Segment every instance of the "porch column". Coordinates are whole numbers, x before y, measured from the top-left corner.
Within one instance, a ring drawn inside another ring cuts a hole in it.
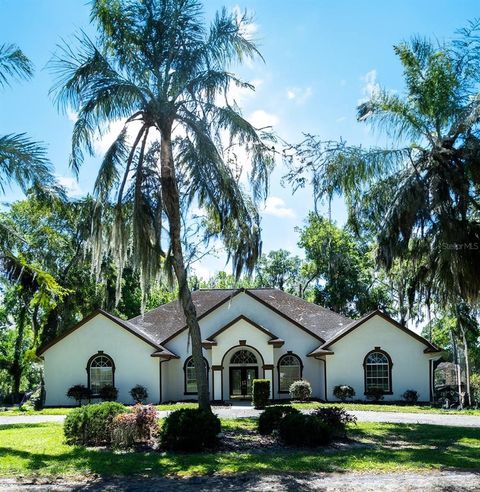
[[[221,402],[224,398],[222,393],[223,385],[223,369],[221,365],[212,365],[212,400],[216,401],[220,400]]]
[[[269,379],[270,381],[270,399],[274,400],[274,393],[275,395],[274,388],[274,372],[273,374],[274,369],[274,365],[272,364],[267,364],[263,366],[264,372],[264,379]]]

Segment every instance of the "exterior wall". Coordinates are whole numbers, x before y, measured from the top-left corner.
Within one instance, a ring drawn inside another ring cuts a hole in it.
[[[211,348],[213,366],[222,366],[221,387],[221,394],[213,394],[213,399],[222,400],[228,399],[230,394],[230,379],[229,374],[230,364],[230,360],[234,353],[240,349],[245,348],[250,350],[257,356],[258,366],[258,378],[265,378],[265,372],[264,365],[273,365],[273,347],[267,343],[272,338],[244,320],[240,320],[216,337],[218,345]],[[240,345],[240,340],[245,340],[246,347]]]
[[[385,395],[385,400],[401,400],[404,392],[409,388],[418,391],[420,401],[429,401],[430,394],[429,355],[424,353],[425,345],[379,316],[375,316],[329,347],[335,354],[326,356],[327,372],[327,400],[335,400],[332,389],[337,385],[347,384],[354,388],[356,395],[353,399],[364,399],[364,371],[363,364],[366,354],[378,347],[389,354],[392,360],[392,395]]]
[[[289,394],[279,393],[278,364],[280,357],[290,352],[298,356],[303,364],[302,377],[311,383],[314,398],[333,400],[333,387],[340,384],[348,384],[354,387],[358,399],[364,399],[364,375],[363,362],[366,354],[378,346],[392,357],[392,395],[387,395],[384,399],[399,400],[406,389],[413,389],[419,392],[420,400],[427,401],[430,395],[429,359],[433,357],[422,353],[426,346],[379,316],[375,316],[331,346],[334,354],[325,357],[327,369],[327,391],[325,391],[325,362],[306,355],[319,346],[320,341],[248,295],[242,292],[201,320],[200,324],[203,340],[242,314],[286,342],[281,348],[275,348],[268,343],[270,336],[244,320],[239,321],[215,337],[218,345],[202,350],[209,366],[208,380],[211,399],[229,399],[229,360],[234,351],[240,347],[240,340],[245,340],[246,345],[253,347],[259,356],[258,377],[273,378],[274,399],[288,398]],[[184,363],[191,354],[191,347],[186,329],[164,345],[181,358],[161,363],[162,378],[160,382],[160,360],[151,356],[154,348],[103,315],[99,314],[43,353],[44,361],[47,406],[75,404],[66,395],[68,388],[75,384],[87,384],[86,364],[91,356],[101,351],[112,357],[115,364],[114,384],[119,390],[119,402],[132,403],[129,391],[136,384],[147,386],[150,402],[166,401],[196,400],[196,395],[186,395],[184,389],[185,376]]]
[[[289,398],[288,394],[278,394],[278,373],[277,364],[280,357],[290,351],[300,356],[303,366],[303,378],[307,379],[312,385],[313,397],[324,398],[324,379],[322,362],[306,355],[319,346],[321,341],[293,324],[247,294],[240,293],[201,320],[200,325],[203,339],[207,338],[237,317],[244,315],[281,339],[285,340],[285,344],[278,349],[264,343],[270,339],[263,332],[248,324],[248,333],[235,324],[217,336],[218,345],[202,352],[209,363],[209,385],[211,398],[220,399],[218,395],[223,388],[223,397],[228,399],[228,364],[223,369],[223,384],[219,382],[221,375],[219,370],[212,372],[212,366],[220,365],[225,352],[234,346],[238,346],[240,339],[247,340],[247,345],[255,346],[261,354],[265,364],[273,364],[275,399]],[[172,360],[162,365],[162,370],[166,375],[167,382],[163,387],[163,401],[190,399],[196,399],[195,395],[184,395],[184,378],[183,365],[191,353],[187,331],[185,330],[163,346],[180,356],[180,360]],[[260,366],[259,377],[263,377],[264,373]],[[212,391],[215,383],[216,390]]]
[[[88,381],[86,368],[89,358],[101,350],[113,359],[115,365],[114,382],[119,391],[118,401],[126,403],[134,403],[128,391],[137,384],[141,384],[147,388],[150,402],[159,403],[159,358],[149,356],[154,352],[154,348],[103,315],[99,314],[79,328],[51,347],[43,354],[44,362],[46,397],[46,406],[74,405],[75,401],[67,397],[66,393],[70,387],[76,384],[82,384],[86,386]]]

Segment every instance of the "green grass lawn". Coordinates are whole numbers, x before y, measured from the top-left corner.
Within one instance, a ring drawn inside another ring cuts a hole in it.
[[[252,472],[372,471],[386,472],[412,470],[427,470],[447,468],[464,469],[480,469],[480,429],[423,425],[377,424],[361,423],[351,428],[349,434],[358,444],[341,448],[293,449],[271,452],[226,452],[195,454],[176,454],[156,452],[116,453],[108,450],[88,449],[64,444],[62,425],[55,423],[0,426],[0,476],[18,476],[27,477],[35,475],[72,477],[98,474],[103,476],[120,475],[135,475],[148,476],[173,474],[182,476],[198,474]],[[256,425],[253,419],[223,420],[224,428],[232,429],[244,427],[252,428]]]
[[[459,415],[476,415],[480,416],[480,409],[452,410],[447,410],[430,406],[414,405],[398,405],[385,403],[381,404],[367,403],[326,403],[310,402],[308,403],[293,403],[293,406],[299,409],[312,409],[321,406],[340,406],[348,410],[378,411],[387,412],[422,413],[450,414]],[[0,411],[0,416],[37,415],[66,415],[72,411],[72,407],[57,407],[55,408],[46,408],[39,411],[29,410],[21,410],[17,409],[13,410]],[[176,410],[182,408],[197,408],[197,403],[173,403],[171,404],[162,404],[154,406],[160,411],[165,411]],[[281,404],[278,400],[276,403]]]
[[[392,412],[401,413],[430,413],[441,414],[476,415],[480,416],[480,409],[450,410],[424,405],[400,405],[385,403],[376,404],[372,403],[343,403],[339,402],[333,403],[322,403],[310,402],[308,403],[293,403],[294,406],[300,409],[308,409],[315,408],[319,406],[338,406],[343,407],[347,410]]]

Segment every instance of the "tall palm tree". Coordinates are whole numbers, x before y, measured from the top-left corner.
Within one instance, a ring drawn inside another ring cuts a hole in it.
[[[436,294],[444,305],[462,299],[474,303],[480,299],[480,60],[479,23],[474,23],[461,32],[457,41],[441,44],[417,37],[394,47],[404,69],[405,93],[401,94],[378,87],[358,108],[358,120],[369,124],[386,137],[389,145],[370,148],[349,145],[345,142],[325,142],[309,134],[298,147],[299,159],[290,171],[289,178],[296,186],[303,184],[307,174],[311,176],[317,197],[329,198],[336,193],[343,194],[348,202],[351,221],[368,223],[377,236],[379,263],[389,271],[398,259],[412,262],[417,275],[416,288],[425,289],[426,295]]]
[[[179,296],[192,342],[192,354],[196,370],[199,407],[210,409],[199,326],[188,283],[182,240],[183,223],[182,210],[194,203],[205,210],[208,233],[223,240],[237,276],[244,270],[251,271],[260,253],[260,228],[254,201],[265,195],[273,160],[260,132],[244,119],[234,101],[229,101],[228,92],[231,87],[253,88],[228,71],[229,66],[259,54],[245,31],[245,17],[240,18],[223,10],[217,14],[208,29],[203,19],[200,2],[196,0],[96,0],[92,2],[92,19],[99,30],[95,42],[83,34],[78,36],[78,50],[64,44],[51,62],[59,80],[53,89],[59,103],[79,113],[72,134],[71,166],[78,171],[82,163],[84,150],[93,154],[94,139],[116,121],[121,120],[124,126],[103,159],[95,186],[95,192],[100,204],[105,203],[116,193],[116,218],[113,225],[110,246],[106,244],[99,220],[94,230],[97,259],[108,246],[118,259],[119,279],[125,258],[130,254],[141,274],[143,287],[148,287],[149,279],[158,272],[162,262],[177,280]],[[242,147],[246,160],[251,162],[250,182],[253,186],[253,201],[246,196],[236,173],[236,147]],[[168,221],[166,248],[163,244],[163,217]]]
[[[52,178],[48,161],[43,146],[29,139],[24,133],[16,134],[0,135],[0,193],[4,192],[5,186],[13,182],[19,185],[24,192],[31,186],[45,187],[52,184]],[[1,44],[0,49],[0,90],[8,87],[13,80],[28,79],[33,75],[33,67],[30,61],[19,48],[12,44]]]

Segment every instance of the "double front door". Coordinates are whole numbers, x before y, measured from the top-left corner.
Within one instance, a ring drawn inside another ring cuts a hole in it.
[[[253,380],[258,378],[258,367],[230,367],[230,398],[239,399],[246,399],[252,397],[252,386]]]

